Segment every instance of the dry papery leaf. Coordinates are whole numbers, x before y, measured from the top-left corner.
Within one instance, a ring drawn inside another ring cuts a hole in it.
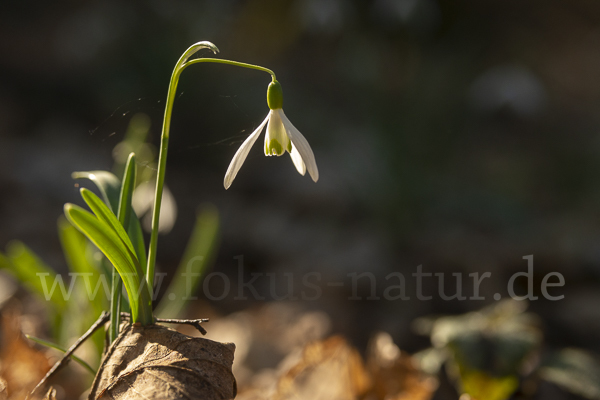
[[[438,384],[436,379],[420,370],[412,357],[398,348],[387,333],[378,333],[370,343],[368,354],[368,362],[366,367],[356,349],[349,345],[345,339],[337,335],[326,340],[309,343],[299,354],[291,353],[281,364],[279,373],[271,371],[267,374],[265,370],[254,379],[254,386],[241,392],[237,400],[322,400],[427,400],[432,398]]]
[[[2,314],[2,339],[0,349],[0,399],[24,399],[28,394],[44,376],[50,368],[47,358],[43,353],[31,347],[21,332],[19,323],[19,319],[15,313],[6,312]]]
[[[438,385],[437,379],[422,372],[416,365],[412,357],[398,348],[389,334],[381,332],[374,335],[369,344],[367,359],[367,368],[371,374],[373,385],[365,399],[394,400],[426,400],[431,399]]]
[[[340,336],[334,336],[324,341],[314,342],[306,346],[298,363],[281,376],[277,385],[276,392],[272,398],[274,400],[302,399],[311,400],[354,400],[363,395],[370,387],[371,381],[358,352],[348,344],[346,340]]]
[[[92,387],[89,399],[142,399],[146,400],[171,399],[230,399],[236,396],[236,382],[231,370],[236,345],[229,343],[221,343],[202,338],[188,336],[159,325],[152,325],[144,327],[132,325],[123,330],[109,349],[104,358]]]
[[[6,381],[1,378],[0,379],[0,400],[8,400],[7,385]]]

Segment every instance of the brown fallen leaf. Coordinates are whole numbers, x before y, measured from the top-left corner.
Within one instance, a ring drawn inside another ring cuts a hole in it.
[[[34,387],[50,368],[48,361],[45,355],[32,347],[30,345],[21,332],[19,324],[19,318],[13,313],[7,312],[2,314],[2,340],[0,348],[0,399],[24,399],[29,392]]]
[[[307,311],[297,304],[291,303],[277,302],[224,316],[214,315],[211,319],[209,330],[205,338],[236,343],[236,350],[233,371],[238,383],[238,397],[243,389],[256,386],[255,377],[276,370],[281,361],[291,353],[300,352],[306,344],[325,338],[331,322],[325,313],[316,311]],[[202,306],[202,312],[205,313],[208,307]],[[264,377],[260,377],[260,387],[264,381]],[[182,333],[192,332],[177,328]]]
[[[7,384],[5,380],[3,380],[0,376],[0,400],[7,400],[8,398],[7,388]]]
[[[373,385],[368,397],[369,399],[392,400],[430,400],[437,388],[437,380],[418,369],[410,355],[400,350],[389,334],[381,332],[375,335],[368,345],[367,366],[373,380]]]
[[[130,326],[124,329],[109,349],[103,360],[90,392],[89,399],[152,399],[230,399],[236,396],[236,382],[231,370],[236,345],[229,343],[221,343],[202,338],[188,336],[160,325],[151,325],[146,327]]]
[[[338,335],[325,340],[311,343],[306,346],[298,363],[286,372],[279,380],[273,400],[303,399],[310,400],[354,400],[364,394],[370,386],[370,379],[360,356],[356,350],[348,344],[346,340]]]

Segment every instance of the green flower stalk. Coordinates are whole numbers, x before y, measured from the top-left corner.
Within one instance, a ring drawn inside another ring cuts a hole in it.
[[[251,147],[268,121],[265,149],[265,155],[282,155],[285,151],[289,152],[296,167],[303,176],[307,169],[315,182],[318,178],[318,172],[312,151],[306,140],[289,121],[281,109],[283,102],[281,86],[276,79],[275,73],[271,70],[260,66],[228,60],[213,58],[203,58],[189,59],[193,54],[202,49],[210,49],[214,54],[218,53],[218,48],[210,42],[204,41],[190,46],[182,55],[174,68],[169,85],[162,129],[152,221],[152,228],[147,262],[146,277],[150,290],[153,288],[157,247],[159,220],[165,176],[171,118],[176,91],[180,76],[184,69],[193,64],[208,62],[224,64],[267,72],[271,75],[272,81],[269,87],[267,97],[271,112],[258,128],[242,145],[234,157],[226,173],[224,185],[227,190],[246,158]]]

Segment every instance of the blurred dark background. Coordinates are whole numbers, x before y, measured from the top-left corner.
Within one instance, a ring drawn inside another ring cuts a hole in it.
[[[266,300],[236,301],[239,254],[244,256],[244,282],[254,273],[276,273],[279,293],[285,293],[285,273],[293,273],[296,296],[306,289],[300,278],[309,271],[322,273],[322,297],[299,304],[329,313],[334,331],[346,334],[360,347],[374,330],[388,330],[400,346],[414,352],[429,342],[411,332],[410,321],[422,315],[465,312],[493,303],[493,293],[507,295],[506,284],[513,273],[527,270],[523,256],[534,254],[536,295],[546,272],[561,272],[567,285],[550,291],[564,300],[531,302],[530,309],[542,316],[549,346],[577,346],[600,352],[600,172],[600,4],[592,0],[470,1],[402,0],[351,1],[337,0],[106,1],[77,2],[3,2],[0,17],[0,250],[12,239],[23,240],[58,271],[66,271],[55,227],[64,202],[80,202],[71,171],[113,168],[112,150],[122,139],[133,114],[144,113],[150,118],[150,141],[157,146],[170,73],[181,53],[196,40],[211,40],[221,49],[220,57],[273,68],[284,88],[286,114],[313,146],[321,176],[318,184],[297,174],[288,157],[264,158],[260,139],[228,192],[223,189],[222,178],[237,147],[266,115],[267,73],[211,64],[196,65],[185,71],[180,82],[171,129],[167,182],[177,202],[178,216],[172,232],[160,238],[158,260],[161,271],[173,271],[181,256],[199,203],[215,203],[222,218],[222,242],[212,269],[231,276],[231,295],[211,305],[224,314],[273,300],[266,274],[255,285]],[[425,272],[446,273],[447,294],[455,293],[452,273],[462,273],[464,294],[471,295],[469,272],[493,273],[480,289],[486,300],[444,301],[437,295],[437,279],[427,278],[424,290],[433,300],[417,301],[412,274],[421,263]],[[353,294],[349,274],[371,272],[377,279],[377,295],[394,282],[384,278],[394,271],[406,276],[408,301],[369,300],[370,281],[361,279],[357,288],[361,300],[348,300]],[[327,286],[327,282],[344,282],[342,287]]]

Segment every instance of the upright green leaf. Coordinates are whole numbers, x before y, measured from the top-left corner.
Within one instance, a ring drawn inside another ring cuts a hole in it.
[[[133,211],[129,219],[129,225],[127,231],[132,243],[135,248],[138,259],[141,266],[146,266],[147,262],[146,250],[143,233],[140,222],[140,221]]]
[[[95,171],[83,171],[75,172],[71,175],[75,179],[88,179],[95,183],[99,190],[105,204],[116,214],[119,208],[121,186],[121,182],[117,176],[110,172],[101,170]],[[146,266],[146,250],[141,225],[139,219],[133,211],[130,215],[126,230],[135,248],[140,265]]]
[[[82,273],[98,273],[97,267],[91,263],[87,255],[87,246],[89,242],[82,233],[81,233],[70,223],[62,216],[58,219],[58,231],[62,249],[68,266],[71,271]]]
[[[106,309],[107,298],[102,290],[103,284],[107,284],[105,271],[100,266],[93,263],[89,254],[89,247],[93,246],[64,216],[58,219],[58,232],[65,259],[70,270],[82,275],[84,282],[80,282],[76,288],[78,299],[82,300],[77,304],[70,304],[65,316],[66,323],[72,332],[74,325],[79,327],[79,334],[85,332],[101,312]],[[104,346],[104,337],[103,332],[99,331],[91,336],[99,355],[102,351]]]
[[[127,161],[119,197],[119,204],[117,216],[123,227],[127,228],[129,225],[130,216],[134,213],[132,209],[132,202],[133,192],[135,188],[135,180],[136,172],[135,155],[134,153],[130,153]]]
[[[131,258],[135,258],[137,265],[137,258],[135,250],[123,226],[112,211],[92,192],[88,189],[82,188],[80,191],[82,197],[86,203],[99,220],[103,222],[111,228],[117,235],[120,240],[131,254]]]
[[[204,205],[199,211],[197,217],[195,226],[181,261],[175,274],[163,298],[157,307],[156,314],[161,317],[168,318],[174,318],[182,313],[189,299],[193,295],[212,260],[218,243],[219,231],[219,217],[217,209],[212,205]],[[169,299],[169,294],[175,294],[175,300]]]
[[[120,194],[118,214],[117,213],[118,220],[122,227],[127,228],[129,225],[130,216],[133,212],[131,202],[135,186],[136,166],[134,153],[130,153],[126,165]],[[118,337],[120,321],[121,301],[121,292],[122,282],[118,274],[113,273],[111,289],[112,290],[111,301],[111,322],[109,334],[110,344]]]
[[[67,300],[65,297],[69,294],[68,284],[63,281],[61,276],[57,276],[53,269],[48,266],[30,249],[26,245],[19,241],[12,241],[7,245],[6,252],[7,257],[2,257],[1,264],[8,268],[9,272],[15,276],[22,284],[32,292],[51,302],[60,309],[63,309]]]
[[[129,238],[125,235],[125,240],[114,230],[113,226],[81,208],[72,204],[65,204],[65,214],[70,222],[76,227],[103,252],[117,270],[123,280],[128,296],[131,307],[133,322],[140,322],[145,325],[153,322],[151,298],[145,280],[144,275],[139,273],[141,269],[135,254],[130,250],[132,246]],[[105,209],[107,207],[100,202]],[[101,214],[106,216],[105,211]]]

